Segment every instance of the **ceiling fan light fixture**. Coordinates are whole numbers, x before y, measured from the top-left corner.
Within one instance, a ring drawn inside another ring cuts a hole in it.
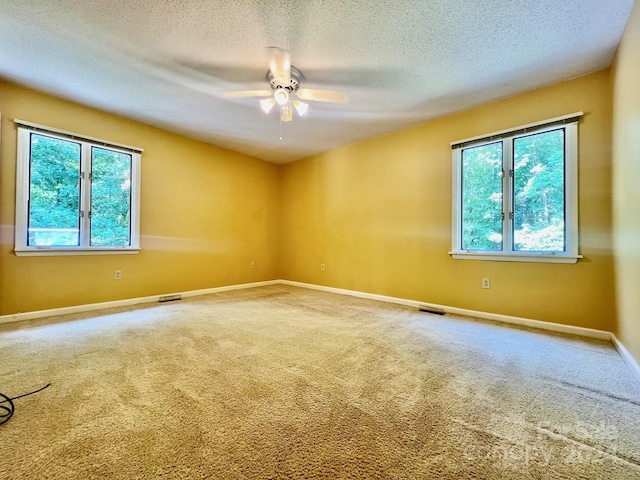
[[[270,54],[269,69],[266,73],[266,79],[271,90],[251,90],[231,92],[229,96],[238,97],[263,97],[259,102],[260,107],[267,115],[278,105],[280,122],[292,122],[295,110],[297,115],[302,117],[308,113],[309,105],[306,101],[312,101],[332,103],[346,103],[348,99],[347,95],[339,92],[309,88],[300,88],[301,82],[304,78],[302,72],[291,64],[289,51],[274,47],[269,47]]]
[[[290,97],[288,90],[287,90],[283,88],[279,88],[274,92],[274,96],[275,102],[279,105],[283,106],[287,104],[288,104]]]
[[[268,98],[260,100],[260,104],[261,108],[264,112],[268,114],[275,105],[276,101],[271,97]]]
[[[293,105],[300,116],[302,116],[306,114],[308,110],[309,105],[306,103],[302,102],[298,100],[294,100]]]

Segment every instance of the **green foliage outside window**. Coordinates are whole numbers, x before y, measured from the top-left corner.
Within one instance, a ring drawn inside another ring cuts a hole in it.
[[[462,248],[466,250],[481,250],[494,251],[502,249],[502,168],[503,161],[502,142],[488,144],[469,148],[463,150],[462,181]]]
[[[520,251],[561,251],[565,250],[564,231],[565,203],[564,192],[565,181],[564,168],[564,130],[553,131],[516,138],[513,143],[514,155],[514,249]]]
[[[540,133],[513,138],[513,166],[503,167],[503,141],[466,148],[462,151],[462,246],[463,250],[502,251],[503,234],[502,230],[503,196],[503,172],[513,168],[513,182],[511,190],[513,197],[513,251],[565,251],[565,187],[564,128]]]
[[[28,231],[28,246],[79,246],[81,242],[81,143],[33,133],[31,137]],[[100,147],[91,147],[91,159],[84,168],[92,171],[90,185],[84,187],[90,190],[90,245],[102,247],[112,246],[123,247],[131,244],[130,228],[132,155]]]
[[[28,245],[55,245],[70,246],[79,245],[80,177],[80,144],[32,133],[31,142],[31,149],[29,229]]]
[[[127,246],[130,242],[131,161],[131,155],[101,148],[93,147],[92,152],[91,214],[91,246]]]

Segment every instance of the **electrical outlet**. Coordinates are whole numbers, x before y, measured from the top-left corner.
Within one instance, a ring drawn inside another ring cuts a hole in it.
[[[490,279],[488,278],[482,278],[482,287],[483,289],[487,289],[491,288],[490,281]]]
[[[321,271],[325,271],[325,265],[323,264],[321,264],[320,269]]]
[[[115,270],[114,275],[114,280],[121,280],[122,276],[122,271],[120,270]]]
[[[256,262],[254,261],[252,261],[250,265],[251,270],[252,269],[255,269],[256,267]]]

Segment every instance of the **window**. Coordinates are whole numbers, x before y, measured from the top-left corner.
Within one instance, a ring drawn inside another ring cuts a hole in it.
[[[457,259],[573,263],[578,260],[577,187],[577,126],[581,112],[575,114],[477,138],[452,143],[453,171],[453,215],[452,256]]]
[[[79,136],[16,120],[18,127],[17,183],[15,246],[15,255],[43,255],[137,253],[139,249],[139,175],[142,150]]]

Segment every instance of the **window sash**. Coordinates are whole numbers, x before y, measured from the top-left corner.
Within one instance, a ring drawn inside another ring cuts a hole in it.
[[[509,210],[512,214],[510,234],[510,241],[511,251],[516,252],[526,252],[539,253],[552,252],[566,254],[568,246],[567,243],[567,212],[566,207],[567,193],[566,182],[567,178],[566,173],[566,167],[568,159],[566,153],[566,138],[567,136],[565,128],[552,128],[544,131],[515,136],[510,141],[511,146],[510,171],[514,173],[510,174],[511,200],[511,207]],[[520,140],[534,137],[547,136],[556,132],[561,132],[562,169],[562,199],[561,203],[562,215],[562,249],[542,249],[538,250],[530,249],[518,249],[516,235],[517,231],[516,226],[518,220],[518,216],[522,214],[517,207],[516,198],[520,191],[516,185],[519,175],[516,163],[516,143]]]
[[[115,178],[105,175],[104,179],[113,181],[124,180],[124,184],[128,184],[129,189],[120,189],[127,194],[122,204],[127,206],[128,222],[127,220],[126,242],[123,246],[130,246],[132,241],[131,234],[131,224],[130,220],[131,212],[131,187],[132,181],[131,176],[133,159],[131,154],[120,152],[102,147],[91,146],[90,151],[91,152],[89,172],[89,181],[86,185],[89,192],[88,198],[90,215],[88,219],[89,225],[87,235],[87,244],[93,246],[99,246],[94,240],[94,232],[99,230],[98,224],[100,219],[105,220],[105,212],[101,209],[99,200],[102,196],[94,195],[94,190],[98,190],[103,179],[102,175],[100,175],[100,160],[98,151],[106,151],[111,153],[115,153],[122,159],[128,159],[126,172],[127,172],[126,178]],[[118,246],[115,244],[121,242],[114,242],[113,246]],[[110,222],[113,224],[113,217]]]
[[[81,243],[81,219],[79,215],[81,208],[81,189],[80,174],[82,170],[81,153],[81,145],[78,141],[65,140],[40,133],[30,132],[29,137],[29,199],[27,217],[27,246],[51,246],[56,247],[73,246],[78,247]],[[52,228],[49,216],[43,213],[51,208],[50,202],[56,202],[61,199],[65,204],[69,199],[72,203],[66,208],[58,209],[63,218]],[[34,201],[35,193],[40,187],[45,189],[47,194],[52,195],[50,182],[56,184],[56,198],[49,198],[45,205]],[[57,149],[57,165],[51,165],[47,158],[51,149]],[[48,242],[60,242],[58,243],[41,243],[48,238]],[[57,239],[53,230],[57,230]],[[43,169],[50,170],[43,173]]]
[[[497,165],[502,173],[504,170],[504,147],[503,142],[491,142],[462,149],[460,153],[461,159],[461,183],[460,194],[463,207],[460,212],[461,232],[461,248],[476,251],[481,250],[468,247],[477,238],[470,233],[466,235],[467,226],[474,227],[474,216],[469,212],[469,222],[466,218],[469,204],[474,204],[474,196],[475,190],[480,189],[480,195],[485,196],[489,193],[486,189],[492,192],[491,196],[499,195],[499,211],[486,211],[480,212],[483,216],[487,215],[495,217],[497,212],[498,218],[494,220],[492,235],[500,235],[500,241],[487,239],[487,243],[492,243],[485,251],[502,251],[504,247],[504,225],[502,220],[505,189],[503,175],[497,175],[500,181],[490,185],[472,185],[466,186],[467,181],[466,167],[474,161],[467,162],[465,153],[470,153],[482,149],[479,154],[479,158],[474,159],[481,165],[492,158],[498,156],[501,162]],[[496,173],[494,165],[491,169]],[[497,146],[499,151],[494,151]]]
[[[462,141],[452,143],[453,200],[452,221],[452,257],[458,259],[508,261],[574,263],[582,256],[578,254],[578,188],[577,155],[578,151],[577,130],[577,122],[575,113],[571,123],[564,122],[560,127],[558,122],[550,122],[544,125],[536,124],[534,128],[525,131],[521,129],[513,129],[511,135],[503,134],[499,140],[489,136],[483,136],[481,141]],[[564,129],[565,142],[564,149],[564,159],[565,177],[564,182],[565,216],[564,228],[565,232],[565,249],[561,251],[523,251],[514,249],[514,219],[510,218],[510,212],[514,212],[514,189],[510,172],[513,168],[513,144],[516,139],[535,134],[550,132],[559,129]],[[503,247],[501,251],[481,250],[469,250],[463,248],[462,215],[462,196],[463,192],[462,173],[462,162],[464,149],[495,143],[498,141],[503,143],[503,193],[502,204],[503,222],[502,226],[503,238]]]
[[[123,254],[138,253],[140,249],[139,242],[139,202],[141,150],[125,146],[119,146],[95,139],[87,139],[68,132],[59,133],[54,130],[46,130],[40,126],[34,127],[26,122],[15,121],[18,125],[18,153],[16,179],[16,221],[14,254],[19,255],[58,255],[109,254],[118,253]],[[31,186],[31,143],[33,133],[64,141],[69,141],[81,144],[80,161],[80,169],[81,173],[79,199],[80,212],[84,214],[79,216],[80,239],[78,245],[70,246],[60,245],[30,245],[28,240],[30,208],[29,201]],[[123,246],[92,246],[90,235],[91,182],[92,150],[94,146],[126,155],[131,158],[130,180],[129,243]]]

